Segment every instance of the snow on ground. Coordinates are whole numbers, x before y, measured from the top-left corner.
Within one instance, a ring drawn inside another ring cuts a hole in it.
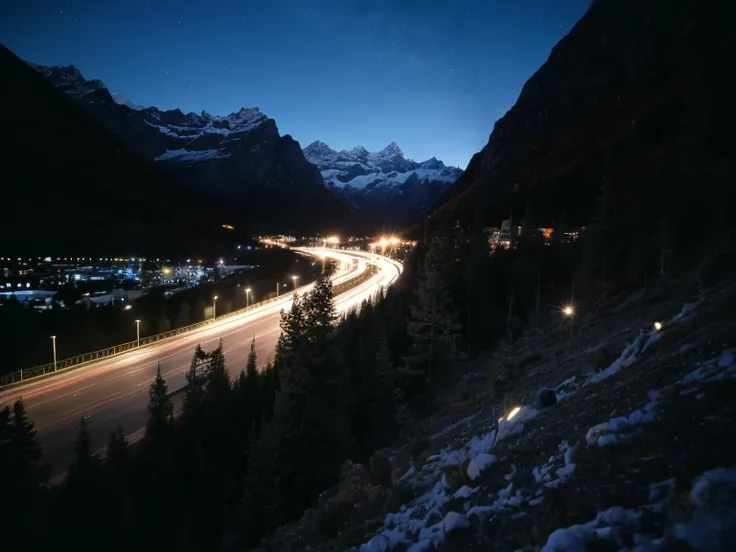
[[[661,514],[666,504],[671,501],[675,480],[668,480],[650,485],[650,503],[635,509],[627,509],[615,506],[598,513],[595,519],[589,522],[558,529],[550,535],[540,552],[584,552],[597,542],[600,550],[602,541],[608,543],[621,552],[663,552],[674,549],[681,550],[682,543],[686,543],[696,550],[731,550],[736,533],[736,468],[716,468],[705,472],[693,481],[690,493],[690,502],[694,509],[692,521],[675,523],[664,535],[654,537],[644,533],[644,520],[647,515]]]
[[[662,390],[650,390],[649,395],[650,401],[643,408],[634,410],[627,416],[620,416],[594,426],[589,429],[586,435],[586,441],[589,446],[594,446],[604,447],[619,444],[631,438],[640,431],[640,426],[655,421],[656,417],[655,409],[660,397],[666,392],[678,387],[680,396],[697,392],[698,388],[703,384],[723,379],[736,377],[736,356],[733,350],[726,350],[719,356],[697,364],[695,369],[687,374],[680,380]]]
[[[726,550],[736,536],[736,468],[718,468],[704,473],[693,482],[689,497],[694,510],[691,521],[674,524],[670,531],[656,538],[640,534],[642,517],[647,514],[662,514],[666,503],[671,502],[675,481],[671,479],[650,485],[649,503],[635,509],[611,508],[599,513],[594,521],[557,530],[551,534],[541,552],[583,551],[595,541],[607,541],[622,551],[643,552],[658,552],[672,549],[675,541],[685,541],[696,550]],[[592,427],[587,431],[586,440],[588,445],[602,447],[619,444],[628,439],[644,425],[655,420],[655,408],[664,393],[679,390],[679,395],[695,393],[703,384],[736,377],[736,356],[733,350],[727,350],[718,356],[697,364],[695,369],[664,389],[649,391],[650,402],[625,417],[618,417]],[[626,535],[635,546],[626,546]]]
[[[467,476],[470,481],[477,481],[487,469],[504,461],[491,453],[499,442],[519,436],[524,432],[525,424],[539,415],[539,411],[529,406],[522,406],[514,409],[486,433],[472,437],[468,442],[446,447],[431,457],[418,469],[412,465],[400,480],[419,492],[417,497],[398,511],[387,515],[380,530],[357,550],[361,552],[387,552],[402,544],[408,552],[417,552],[436,549],[449,532],[469,526],[472,516],[488,516],[524,506],[535,506],[542,502],[545,489],[558,487],[573,475],[576,465],[573,458],[577,445],[562,441],[557,452],[544,465],[532,468],[533,486],[518,487],[514,481],[518,469],[513,463],[506,467],[511,470],[505,477],[508,485],[491,492],[484,488],[465,485],[452,494],[446,475],[447,469],[460,467],[467,462]],[[676,386],[690,388],[725,377],[736,377],[735,351],[727,350],[717,357],[698,364],[694,370],[667,389],[649,391],[649,402],[625,416],[619,416],[590,428],[584,438],[588,446],[607,447],[622,443],[639,432],[643,426],[656,420],[661,395]],[[615,507],[601,512],[592,522],[554,531],[542,551],[585,551],[585,543],[593,539],[606,539],[619,543],[621,532],[637,526],[643,512]],[[554,389],[558,401],[611,377],[623,369],[632,366],[643,354],[660,340],[662,330],[689,318],[699,303],[692,303],[684,306],[678,315],[649,332],[641,331],[610,366],[585,380],[573,377],[560,382]],[[671,484],[667,481],[653,485],[650,492],[651,502],[647,507],[651,511],[658,511]],[[640,535],[636,538],[637,552],[645,552],[663,550],[658,543]],[[477,413],[463,419],[432,435],[430,439],[434,440],[448,434],[461,425],[467,425]],[[690,531],[693,539],[702,537],[699,526],[679,530]],[[476,500],[472,507],[470,501],[458,501],[472,497]],[[511,516],[522,517],[526,512],[520,511]],[[722,480],[736,477],[722,475]]]

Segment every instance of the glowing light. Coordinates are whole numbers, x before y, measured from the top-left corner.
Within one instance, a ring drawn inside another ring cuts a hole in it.
[[[389,238],[389,242],[393,245],[400,243],[400,239],[397,237],[393,236]]]
[[[216,295],[212,298],[216,301],[218,298],[218,296]]]
[[[246,293],[250,293],[251,292],[251,288],[250,287],[245,289]]]
[[[522,408],[518,406],[514,408],[513,408],[506,417],[506,419],[510,421],[510,420],[518,414],[521,409]]]
[[[385,238],[381,238],[378,243],[379,246],[383,248],[385,248],[388,244],[388,240]]]
[[[329,236],[331,237],[327,237],[325,241],[330,244],[334,244],[335,245],[340,243],[340,238],[337,236]]]
[[[658,331],[660,331],[662,328],[662,323],[658,321],[655,321],[653,325],[655,330]]]
[[[233,230],[235,229],[234,226],[228,224],[224,224],[223,223],[222,228],[229,230]]]
[[[124,310],[130,310],[132,307],[132,305],[126,305],[124,308]]]
[[[570,317],[574,315],[574,308],[570,305],[563,307],[563,312],[565,315],[566,316]]]

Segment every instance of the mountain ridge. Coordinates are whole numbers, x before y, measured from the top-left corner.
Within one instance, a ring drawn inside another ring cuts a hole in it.
[[[226,116],[219,116],[206,113],[185,113],[178,109],[162,110],[156,107],[137,109],[115,99],[105,84],[98,79],[86,79],[76,66],[45,66],[29,63],[33,67],[85,111],[101,122],[116,136],[140,155],[171,172],[190,186],[202,191],[222,202],[236,222],[258,232],[331,232],[359,226],[364,222],[324,187],[320,172],[304,158],[300,145],[289,134],[281,135],[275,121],[257,108],[242,108]]]
[[[345,149],[338,151],[331,148],[324,142],[317,140],[303,149],[305,158],[319,168],[326,187],[336,196],[356,209],[388,222],[400,223],[418,215],[435,202],[439,197],[463,172],[457,167],[448,167],[434,157],[421,163],[407,158],[395,140],[378,152],[371,152],[359,145],[349,150]]]
[[[706,3],[689,0],[672,5],[662,0],[647,0],[621,10],[614,1],[594,1],[580,20],[551,51],[545,63],[526,81],[515,104],[495,123],[486,145],[474,155],[462,177],[430,209],[430,218],[448,217],[461,223],[496,226],[513,211],[516,217],[529,212],[539,225],[584,225],[591,222],[601,182],[607,180],[624,198],[641,203],[644,190],[656,190],[647,209],[653,214],[657,207],[655,196],[667,193],[666,180],[678,177],[673,173],[677,163],[663,161],[682,158],[678,141],[692,140],[694,135],[709,136],[708,143],[729,143],[734,117],[720,90],[733,89],[719,74],[726,52],[734,51],[734,39],[722,28],[733,16],[733,8],[722,0]],[[618,175],[611,183],[610,167],[627,165],[628,181]],[[697,122],[707,110],[715,124],[708,128]],[[683,204],[705,201],[706,194],[695,195],[692,199],[683,199]],[[702,157],[721,155],[714,147]],[[417,223],[412,230],[419,233],[424,224]],[[655,216],[642,216],[645,221],[654,222]]]
[[[3,78],[0,106],[3,127],[13,138],[3,151],[6,158],[0,171],[4,182],[3,198],[9,206],[28,212],[21,231],[14,216],[3,218],[3,251],[24,254],[112,255],[118,252],[127,252],[138,255],[212,254],[219,251],[231,251],[238,239],[244,238],[240,227],[235,231],[224,230],[222,225],[232,222],[221,208],[207,196],[185,187],[169,173],[141,159],[99,122],[4,46],[0,45],[0,68]]]

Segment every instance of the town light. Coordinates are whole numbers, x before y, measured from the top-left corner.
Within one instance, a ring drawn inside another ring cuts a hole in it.
[[[572,317],[574,314],[574,308],[570,305],[568,305],[563,308],[563,313],[566,315],[564,316]]]
[[[662,328],[662,323],[658,321],[655,321],[653,325],[655,330],[656,331],[660,331]]]
[[[124,310],[130,310],[132,309],[132,305],[126,305],[124,308]]]

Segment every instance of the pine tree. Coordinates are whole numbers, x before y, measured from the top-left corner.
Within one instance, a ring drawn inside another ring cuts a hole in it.
[[[20,480],[26,482],[28,486],[34,488],[43,483],[45,479],[44,470],[40,469],[41,450],[36,440],[35,424],[28,419],[22,399],[17,401],[13,404],[13,424],[11,433],[10,444],[12,452],[12,465],[11,472]]]
[[[307,332],[307,342],[311,353],[321,354],[326,344],[327,340],[334,330],[334,325],[337,318],[334,305],[331,279],[323,273],[318,279],[313,289],[306,298],[304,308],[304,321]]]
[[[329,281],[325,279],[318,287],[320,292],[307,296],[302,305],[298,300],[290,315],[282,317],[282,338],[280,342],[278,372],[280,389],[275,398],[273,418],[261,434],[252,467],[259,466],[261,471],[257,476],[259,493],[271,500],[277,497],[277,511],[271,519],[275,524],[299,515],[313,497],[333,483],[339,475],[339,467],[348,455],[350,442],[345,389],[349,386],[344,360],[333,345],[328,343],[334,317]],[[320,455],[314,455],[313,450],[320,450]]]
[[[252,340],[245,371],[242,385],[243,389],[243,397],[244,405],[248,413],[248,423],[256,427],[256,431],[260,430],[261,418],[261,399],[259,391],[260,383],[260,377],[257,368],[257,357],[255,345],[255,335]]]
[[[207,354],[203,351],[202,346],[198,344],[195,349],[190,366],[190,368],[186,375],[186,386],[184,394],[184,404],[183,411],[185,420],[191,418],[192,414],[196,412],[203,401],[204,391],[202,388],[202,383],[205,377],[206,364],[208,359]]]
[[[445,274],[449,266],[449,260],[442,243],[435,241],[430,247],[425,257],[419,280],[416,289],[417,303],[409,306],[411,315],[407,325],[407,332],[412,339],[412,354],[404,359],[410,374],[420,374],[425,375],[427,383],[432,383],[438,363],[449,357],[453,350],[460,326],[456,321],[456,310],[449,292]]]
[[[305,316],[301,300],[296,294],[293,299],[291,308],[288,313],[282,310],[280,324],[281,332],[276,347],[275,366],[280,376],[284,376],[290,372],[298,359],[303,353],[306,345]]]
[[[167,437],[173,426],[173,406],[169,397],[167,385],[161,373],[160,361],[157,366],[157,375],[149,390],[149,401],[148,408],[149,418],[146,429],[146,436],[155,440]]]
[[[230,390],[229,376],[225,361],[222,338],[220,340],[218,347],[209,354],[208,364],[206,373],[207,377],[207,383],[206,396],[213,404],[218,405],[224,404],[228,397]]]

